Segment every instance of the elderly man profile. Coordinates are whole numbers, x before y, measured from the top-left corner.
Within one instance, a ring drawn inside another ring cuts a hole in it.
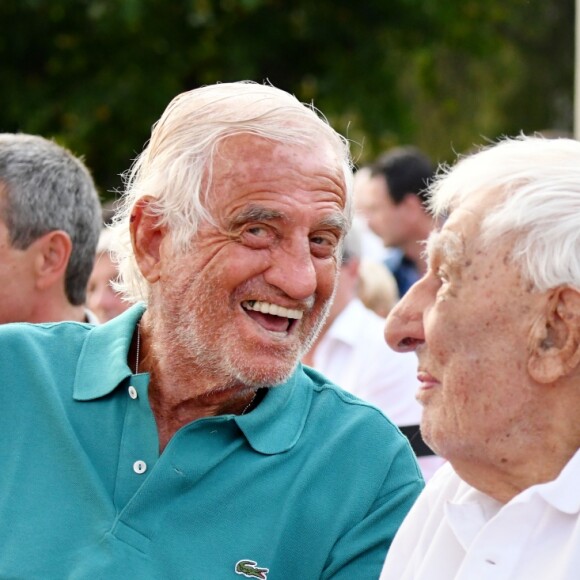
[[[150,141],[127,177],[127,191],[115,225],[116,253],[124,292],[133,299],[145,299],[104,325],[9,325],[0,331],[3,385],[0,412],[5,435],[1,439],[0,576],[68,578],[342,578],[377,578],[394,532],[422,488],[422,479],[408,442],[378,410],[334,386],[317,373],[297,363],[324,320],[334,289],[343,237],[348,228],[352,205],[350,160],[347,143],[311,109],[281,90],[253,83],[224,83],[193,90],[174,98],[154,128]],[[34,417],[33,429],[24,418]]]
[[[432,186],[430,202],[435,216],[448,216],[444,225],[428,242],[428,272],[393,310],[387,323],[386,336],[391,346],[401,351],[415,350],[418,355],[423,438],[448,461],[434,476],[401,527],[384,565],[382,579],[450,579],[571,580],[580,577],[580,263],[580,143],[572,140],[523,137],[505,140],[461,160]]]
[[[101,209],[98,195],[91,176],[84,164],[65,148],[40,136],[5,133],[0,135],[0,324],[11,322],[55,322],[69,320],[81,322],[97,322],[93,314],[84,307],[87,281],[92,270],[100,227]]]

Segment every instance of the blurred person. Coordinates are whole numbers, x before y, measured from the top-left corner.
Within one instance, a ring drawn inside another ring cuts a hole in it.
[[[0,504],[0,577],[83,578],[234,578],[241,576],[277,580],[292,578],[377,578],[394,533],[424,484],[409,443],[377,409],[335,386],[318,373],[298,363],[323,322],[334,291],[342,243],[352,215],[352,175],[348,143],[313,110],[282,90],[253,83],[222,83],[182,93],[169,104],[127,177],[123,203],[114,221],[115,261],[120,264],[119,288],[130,301],[142,301],[104,325],[6,325],[0,329],[3,387],[0,391],[0,419],[7,436],[0,439],[0,497],[11,499]],[[34,416],[34,430],[26,421]]]
[[[96,316],[100,322],[105,322],[120,314],[129,308],[130,303],[124,300],[119,292],[112,288],[118,277],[118,268],[111,258],[110,252],[111,248],[111,230],[103,229],[98,242],[95,263],[88,282],[87,291],[87,306]]]
[[[434,226],[433,220],[425,206],[425,190],[435,173],[435,169],[428,157],[414,146],[395,147],[383,154],[369,166],[369,178],[362,183],[357,193],[357,207],[365,216],[371,229],[381,238],[385,246],[396,250],[390,252],[385,261],[395,277],[401,297],[424,274],[426,266],[422,256],[424,242],[428,237]]]
[[[361,233],[361,258],[382,264],[388,256],[388,251],[385,247],[382,239],[368,226],[366,211],[360,211],[358,199],[365,193],[358,193],[367,189],[371,174],[370,167],[364,166],[358,169],[354,174],[353,186],[354,192],[354,201],[355,211],[360,223],[359,229]]]
[[[100,202],[92,178],[84,164],[69,151],[53,142],[39,136],[5,133],[0,135],[0,324],[12,322],[55,322],[67,320],[83,322],[96,322],[94,315],[84,307],[87,281],[92,269],[100,226]]]
[[[385,265],[366,258],[360,258],[358,269],[358,286],[357,293],[358,297],[365,306],[379,316],[384,319],[395,305],[399,298],[398,289],[394,276]]]
[[[113,199],[110,199],[104,202],[101,207],[103,227],[107,227],[112,225],[113,219],[119,208],[120,202],[121,201],[117,198]]]
[[[430,204],[436,217],[448,217],[443,227],[428,242],[428,272],[391,312],[385,333],[390,345],[401,353],[416,352],[419,360],[419,399],[424,407],[421,428],[427,444],[448,460],[429,483],[395,538],[382,572],[382,580],[503,578],[513,580],[574,580],[580,568],[580,354],[580,142],[567,139],[547,139],[523,136],[504,140],[460,161],[433,183]]]
[[[358,296],[361,247],[361,221],[355,220],[351,229],[345,238],[343,255],[335,297],[325,323],[310,350],[302,360],[345,389],[379,408],[408,436],[419,461],[424,476],[427,480],[443,462],[422,441],[418,425],[421,417],[421,407],[415,398],[417,387],[417,359],[414,353],[402,354],[395,352],[385,343],[384,334],[385,320],[366,307]]]

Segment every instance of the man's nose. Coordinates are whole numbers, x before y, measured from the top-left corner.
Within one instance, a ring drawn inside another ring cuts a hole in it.
[[[271,264],[264,276],[266,282],[280,289],[288,296],[296,300],[304,300],[310,297],[315,293],[317,286],[317,272],[314,265],[309,243],[295,243],[279,248],[273,255]]]
[[[425,341],[423,322],[423,314],[426,306],[425,295],[425,288],[422,280],[411,287],[408,291],[388,315],[385,327],[385,340],[392,349],[398,352],[404,352],[413,351]]]

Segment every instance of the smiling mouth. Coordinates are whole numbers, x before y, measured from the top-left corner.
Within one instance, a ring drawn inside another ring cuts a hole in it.
[[[289,309],[285,307],[271,303],[262,301],[248,300],[241,303],[242,307],[249,317],[266,330],[277,333],[288,333],[293,326],[303,317],[303,310]]]

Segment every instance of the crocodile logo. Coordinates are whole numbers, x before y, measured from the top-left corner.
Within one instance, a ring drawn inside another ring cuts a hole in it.
[[[270,569],[266,568],[258,567],[256,562],[251,560],[241,560],[236,563],[235,570],[236,574],[242,575],[249,578],[256,578],[262,580],[267,580],[267,575]]]

